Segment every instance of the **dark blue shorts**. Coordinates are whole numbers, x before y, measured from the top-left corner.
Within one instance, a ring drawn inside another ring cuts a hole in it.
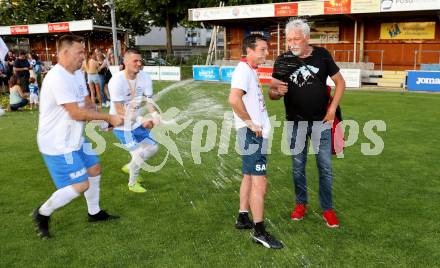
[[[267,148],[267,140],[262,137],[256,137],[255,133],[248,128],[244,127],[237,130],[237,139],[240,150],[242,157],[242,170],[243,174],[249,175],[266,176],[267,161],[266,154]]]

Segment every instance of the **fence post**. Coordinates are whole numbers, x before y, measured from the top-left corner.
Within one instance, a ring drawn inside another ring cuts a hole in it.
[[[417,55],[418,51],[416,49],[414,52],[414,70],[416,70],[417,59]]]

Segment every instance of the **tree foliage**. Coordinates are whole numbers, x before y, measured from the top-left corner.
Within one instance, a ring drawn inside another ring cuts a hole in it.
[[[111,26],[110,8],[105,5],[106,0],[4,0],[0,7],[0,25],[7,25],[34,24],[42,23],[66,21],[92,19],[95,25]],[[142,5],[137,0],[124,0],[122,1],[115,1],[117,26],[126,28],[132,30],[133,34],[143,34],[147,32],[150,26],[148,17],[141,11]]]

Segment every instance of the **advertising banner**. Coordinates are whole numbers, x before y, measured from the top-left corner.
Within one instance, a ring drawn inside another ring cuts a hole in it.
[[[380,0],[351,0],[351,13],[376,13],[380,12],[381,8],[380,4]]]
[[[233,6],[219,7],[205,8],[189,9],[189,20],[193,21],[218,20],[231,19],[256,18],[263,17],[273,17],[275,12],[273,4],[259,4],[257,5],[251,5]]]
[[[160,80],[176,81],[180,81],[181,79],[181,68],[179,67],[164,66],[160,66],[159,68],[159,72]]]
[[[340,72],[344,79],[346,83],[346,87],[349,88],[360,88],[361,86],[361,70],[359,69],[340,69]],[[335,85],[333,81],[330,77],[327,77],[327,85],[333,86]]]
[[[407,82],[407,89],[411,91],[427,91],[440,92],[440,72],[434,71],[408,71]]]
[[[393,11],[406,11],[427,10],[436,10],[440,9],[440,1],[438,0],[381,0],[381,10],[382,12]]]
[[[220,67],[218,66],[212,66],[194,65],[193,68],[193,78],[194,80],[205,81],[219,81],[220,79]]]
[[[285,17],[298,16],[298,3],[281,3],[279,4],[275,4],[275,17]]]
[[[222,66],[220,69],[220,80],[226,82],[231,82],[233,71],[234,73],[235,67],[231,66]]]
[[[324,2],[324,14],[350,14],[351,10],[351,0],[328,0]]]
[[[304,1],[298,3],[298,16],[305,16],[320,15],[324,14],[324,6],[323,2],[319,1]]]
[[[65,32],[69,32],[69,23],[67,22],[62,22],[60,23],[49,23],[48,26],[48,32],[50,33]]]
[[[396,23],[381,23],[380,35],[380,39],[435,39],[435,22],[400,22]]]
[[[11,26],[10,29],[11,35],[18,35],[25,34],[29,34],[29,26],[25,25],[19,25],[17,26]]]
[[[153,80],[160,80],[160,70],[159,66],[144,66],[142,70],[143,71],[149,74],[150,78]]]
[[[311,27],[309,43],[312,44],[321,44],[338,43],[339,41],[339,25],[335,25],[328,24],[324,25],[315,25]]]

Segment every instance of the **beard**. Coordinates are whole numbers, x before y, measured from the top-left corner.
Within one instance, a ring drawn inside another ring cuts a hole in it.
[[[302,54],[303,50],[299,47],[294,47],[290,46],[289,49],[292,53],[292,54],[296,56],[300,56]]]

